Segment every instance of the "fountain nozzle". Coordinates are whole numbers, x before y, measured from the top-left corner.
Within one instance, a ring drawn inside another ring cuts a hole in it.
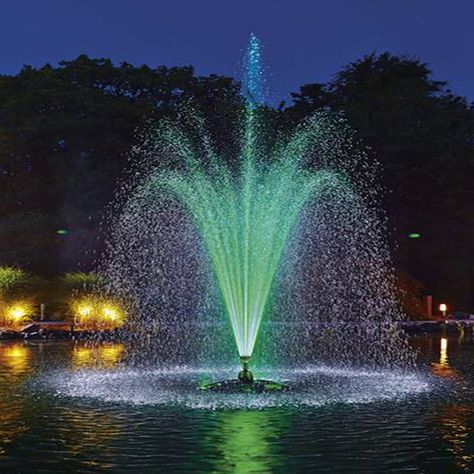
[[[254,382],[254,378],[252,373],[249,369],[249,364],[250,356],[242,356],[241,355],[240,360],[242,366],[242,370],[239,372],[238,376],[238,380],[240,383],[251,384]]]
[[[228,393],[264,393],[269,392],[284,391],[290,389],[287,386],[277,382],[266,380],[255,379],[252,373],[249,369],[250,356],[240,356],[240,362],[243,368],[238,374],[237,379],[227,380],[212,383],[202,386],[200,390]]]

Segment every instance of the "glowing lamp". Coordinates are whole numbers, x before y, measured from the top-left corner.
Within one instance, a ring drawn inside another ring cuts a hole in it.
[[[17,308],[12,308],[9,313],[10,317],[14,320],[17,321],[23,318],[26,314],[24,310],[22,308],[16,307]]]
[[[27,322],[30,316],[33,312],[33,307],[31,303],[27,301],[16,301],[18,302],[13,302],[8,306],[4,307],[0,317],[2,324],[15,326],[21,325]]]
[[[25,306],[21,305],[14,305],[7,310],[7,317],[13,322],[19,322],[27,316],[28,310]]]
[[[100,296],[94,295],[89,295],[71,302],[71,311],[74,317],[74,322],[79,325],[82,329],[110,329],[121,326],[126,321],[126,315],[120,306],[112,300],[108,301],[103,301]]]
[[[420,235],[422,234],[414,232],[409,234],[408,233],[408,237],[411,239],[418,239],[422,236]]]
[[[103,314],[106,318],[111,320],[114,321],[118,319],[119,317],[118,311],[115,309],[111,307],[106,306],[103,310]]]
[[[81,305],[83,306],[79,306],[77,310],[78,314],[82,317],[85,317],[90,316],[93,310],[92,306],[88,305]]]

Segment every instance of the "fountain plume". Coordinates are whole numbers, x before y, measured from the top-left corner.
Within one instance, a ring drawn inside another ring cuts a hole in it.
[[[404,351],[404,340],[393,322],[400,317],[390,284],[389,259],[378,221],[371,209],[378,197],[373,178],[376,173],[374,162],[367,159],[343,117],[326,112],[316,112],[289,132],[268,131],[268,109],[265,105],[260,42],[252,35],[249,45],[243,101],[236,156],[217,146],[204,117],[192,103],[184,104],[175,117],[162,120],[144,132],[141,146],[136,151],[141,158],[133,169],[131,183],[124,188],[125,203],[121,208],[109,246],[105,272],[112,276],[112,286],[122,294],[133,294],[141,307],[133,309],[150,323],[154,317],[160,324],[160,344],[169,348],[167,355],[192,345],[202,348],[218,338],[219,324],[213,319],[209,332],[205,313],[212,311],[208,301],[194,313],[205,321],[203,331],[181,326],[192,311],[191,301],[198,301],[208,274],[203,270],[206,261],[228,318],[239,356],[247,362],[254,353],[264,319],[288,317],[288,306],[294,314],[287,319],[299,327],[283,334],[273,332],[265,341],[269,347],[274,340],[280,353],[300,353],[305,346],[316,354],[321,350],[311,346],[311,341],[332,338],[323,345],[345,353],[339,360],[350,360],[351,353],[379,363],[382,345],[397,362]],[[309,337],[304,326],[310,316],[316,323],[353,321],[362,341],[380,340],[357,351],[339,331],[318,331]],[[321,273],[296,284],[287,280],[300,278],[294,262],[306,271],[311,265],[300,258],[310,256],[314,241],[317,245],[317,260]],[[284,286],[299,293],[281,305],[281,296],[272,301],[277,286],[282,291]],[[186,334],[186,342],[167,344],[166,338],[176,342],[176,334]],[[166,232],[184,225],[186,231],[165,236]],[[310,222],[317,233],[311,236],[304,230]],[[164,310],[154,310],[152,306],[158,297]],[[311,302],[311,310],[304,314],[308,305],[301,301],[302,295]],[[180,310],[175,312],[169,302],[179,300]],[[305,250],[296,245],[303,234]],[[317,312],[323,301],[326,313]],[[324,284],[323,293],[312,289]],[[370,313],[367,319],[362,313],[367,307]],[[311,293],[317,294],[320,302],[314,300]],[[370,317],[378,327],[370,326]],[[198,286],[194,292],[190,284]]]

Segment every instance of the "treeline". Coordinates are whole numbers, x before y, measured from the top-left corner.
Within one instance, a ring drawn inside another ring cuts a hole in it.
[[[126,169],[127,155],[134,143],[134,133],[145,121],[173,115],[184,100],[191,98],[203,112],[219,135],[225,137],[227,125],[235,119],[242,105],[239,83],[231,78],[213,75],[206,77],[196,76],[191,67],[167,68],[136,67],[125,63],[116,66],[108,59],[95,60],[82,55],[75,60],[61,62],[56,68],[49,65],[37,69],[26,66],[17,76],[0,76],[0,262],[19,265],[48,276],[71,270],[89,270],[103,239],[97,230],[107,204],[112,198],[116,184]],[[270,112],[282,127],[290,127],[315,110],[342,111],[365,144],[372,148],[373,154],[383,165],[382,182],[389,191],[382,205],[388,212],[397,266],[422,281],[427,290],[463,309],[473,309],[474,272],[473,257],[474,226],[473,215],[474,191],[470,180],[474,170],[474,118],[472,105],[450,91],[446,83],[434,80],[428,66],[416,60],[386,54],[370,55],[343,68],[329,83],[304,85],[292,97],[292,102]],[[419,234],[420,238],[410,238],[409,234]]]

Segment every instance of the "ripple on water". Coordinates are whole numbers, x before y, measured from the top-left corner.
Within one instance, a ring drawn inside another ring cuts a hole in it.
[[[85,370],[81,371],[59,371],[45,376],[41,382],[45,389],[52,390],[58,397],[79,397],[99,400],[105,402],[139,405],[164,405],[203,409],[236,408],[260,409],[269,407],[290,406],[300,406],[317,407],[332,404],[357,404],[401,399],[430,391],[432,382],[429,377],[416,373],[403,373],[388,371],[354,370],[333,368],[325,366],[310,366],[294,369],[263,371],[259,372],[260,377],[286,381],[292,388],[287,392],[260,394],[230,394],[203,392],[198,389],[199,384],[221,379],[234,378],[235,368],[208,370],[180,366],[163,369],[124,369],[116,371]]]

